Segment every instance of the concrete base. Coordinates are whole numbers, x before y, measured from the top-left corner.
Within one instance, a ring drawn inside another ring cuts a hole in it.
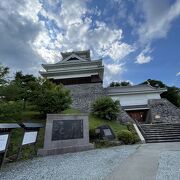
[[[94,144],[90,144],[89,142],[89,145],[75,146],[66,147],[58,149],[39,149],[38,151],[38,155],[42,156],[55,155],[69,153],[77,152],[81,151],[85,151],[94,149]]]

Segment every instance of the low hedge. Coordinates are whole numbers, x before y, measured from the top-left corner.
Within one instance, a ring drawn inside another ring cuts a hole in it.
[[[122,141],[124,144],[134,144],[136,141],[136,137],[135,136],[131,131],[127,130],[120,130],[122,131],[118,132],[117,136],[118,140]]]

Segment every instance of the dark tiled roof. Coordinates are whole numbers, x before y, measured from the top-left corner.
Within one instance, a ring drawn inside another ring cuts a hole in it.
[[[114,94],[133,93],[143,92],[156,91],[166,91],[166,89],[164,88],[156,88],[149,85],[144,84],[142,85],[127,86],[115,87],[108,87],[107,90],[108,94]]]
[[[79,51],[65,52],[61,52],[61,54],[63,58],[64,59],[71,55],[72,54],[76,54],[81,57],[87,59],[88,60],[92,59],[90,57],[90,50],[85,50],[87,51]]]
[[[147,105],[133,105],[129,106],[123,106],[121,107],[126,110],[130,110],[133,109],[131,110],[136,109],[149,109]]]

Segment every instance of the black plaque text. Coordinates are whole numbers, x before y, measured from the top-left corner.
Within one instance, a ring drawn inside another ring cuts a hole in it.
[[[83,138],[83,120],[55,120],[53,121],[52,136],[52,141],[60,140],[77,139]]]

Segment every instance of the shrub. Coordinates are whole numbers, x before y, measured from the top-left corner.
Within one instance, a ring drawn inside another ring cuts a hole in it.
[[[89,136],[90,140],[93,140],[97,138],[97,133],[96,135],[95,129],[89,129]]]
[[[71,101],[70,91],[66,89],[59,85],[60,86],[56,86],[50,89],[45,89],[44,92],[38,95],[35,101],[35,103],[39,111],[45,113],[43,114],[50,113],[59,113],[64,110],[68,108],[69,108],[70,104],[71,104],[72,100]]]
[[[134,139],[134,143],[141,141],[140,140],[133,125],[134,124],[127,124],[127,128],[133,135]]]
[[[133,124],[127,124],[127,129],[133,133],[137,133],[136,132],[134,128]]]
[[[120,131],[117,135],[118,140],[122,141],[124,144],[131,144],[135,143],[135,139],[133,133],[131,131],[127,130],[124,130]]]
[[[119,112],[120,112],[120,105],[119,101],[114,101],[109,97],[101,97],[97,99],[92,105],[92,114],[100,118],[103,118],[109,120],[116,120],[117,117]]]
[[[21,101],[10,101],[4,102],[6,101],[0,101],[0,116],[3,117],[9,117],[7,118],[11,117],[16,119],[16,117],[18,118],[21,114],[22,113],[23,105]]]

